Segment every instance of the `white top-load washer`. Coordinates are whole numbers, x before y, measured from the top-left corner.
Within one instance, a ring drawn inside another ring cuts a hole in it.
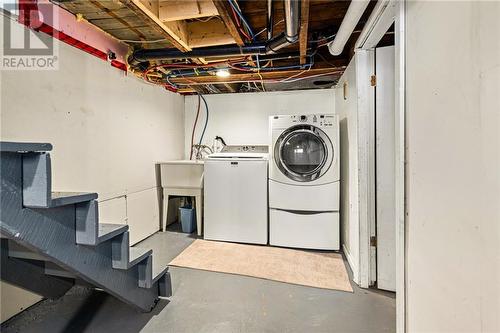
[[[339,193],[340,179],[339,128],[337,116],[332,114],[306,114],[302,115],[285,115],[271,116],[269,120],[271,137],[269,172],[270,244],[279,246],[305,248],[333,250],[339,250]]]
[[[225,146],[221,152],[209,155],[205,161],[204,168],[204,239],[215,240],[259,244],[268,244],[268,146],[250,145],[243,146]]]

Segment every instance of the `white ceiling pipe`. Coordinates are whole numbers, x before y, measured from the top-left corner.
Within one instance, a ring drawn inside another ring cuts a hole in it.
[[[396,12],[395,8],[397,0],[378,0],[378,1],[366,23],[355,44],[355,49],[363,48],[364,49],[369,49],[375,47],[386,33],[394,21],[395,19]]]
[[[355,28],[369,3],[370,3],[370,0],[352,0],[341,24],[334,40],[327,45],[331,54],[336,56],[341,54],[344,48],[344,47]]]

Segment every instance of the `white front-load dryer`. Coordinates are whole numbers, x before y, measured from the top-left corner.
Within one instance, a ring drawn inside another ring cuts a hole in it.
[[[270,152],[269,173],[270,244],[278,246],[316,249],[339,250],[339,195],[340,178],[339,129],[337,116],[332,114],[305,114],[303,115],[285,115],[271,116],[269,120],[271,140]]]

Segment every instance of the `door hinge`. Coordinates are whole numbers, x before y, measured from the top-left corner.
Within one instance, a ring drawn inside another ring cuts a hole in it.
[[[377,245],[377,237],[375,236],[371,236],[370,239],[370,246],[376,247]]]
[[[376,79],[376,75],[372,75],[370,80],[371,86],[374,86],[372,87],[376,86],[377,81]]]

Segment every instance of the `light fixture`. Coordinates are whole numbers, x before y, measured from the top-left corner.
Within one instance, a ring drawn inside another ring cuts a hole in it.
[[[216,71],[216,76],[224,78],[229,77],[230,75],[229,71],[226,69],[220,69]]]

